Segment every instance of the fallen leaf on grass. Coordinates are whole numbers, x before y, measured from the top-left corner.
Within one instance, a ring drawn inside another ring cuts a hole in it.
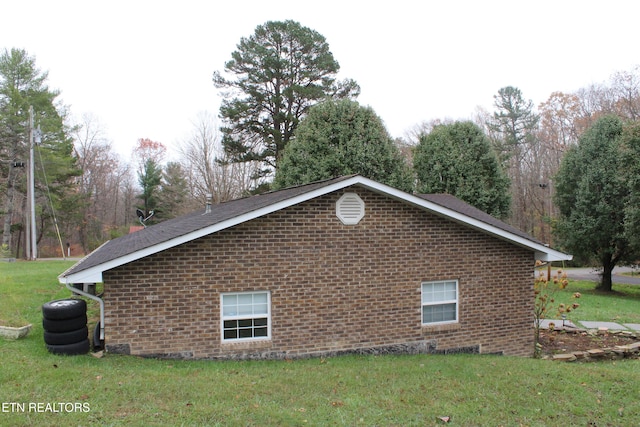
[[[443,417],[439,417],[437,418],[445,423],[448,423],[451,419],[451,417],[449,416],[444,416]]]

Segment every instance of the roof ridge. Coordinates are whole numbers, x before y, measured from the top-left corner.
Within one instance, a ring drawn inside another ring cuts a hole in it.
[[[333,181],[339,182],[343,180],[349,179],[359,175],[360,174],[351,174],[349,175],[344,175],[336,176],[329,178],[322,179],[310,182],[293,185],[284,188],[274,189],[267,191],[255,194],[247,194],[247,195],[219,202],[214,206],[218,206],[220,205],[261,196],[269,195],[289,190],[299,189],[307,186],[316,185]]]
[[[355,174],[331,178],[231,200],[218,204],[208,214],[203,214],[201,210],[155,224],[143,230],[111,240],[89,254],[81,261],[59,276],[62,282],[71,275],[86,281],[88,277],[95,281],[102,278],[103,266],[107,265],[111,268],[136,259],[136,253],[152,254],[256,218],[313,198],[354,185],[358,185],[375,192],[425,209],[470,226],[487,231],[496,236],[553,257],[566,256],[561,253],[551,253],[530,235],[449,194],[440,194],[440,200],[436,201],[438,194],[424,195],[410,194],[384,184],[378,183],[361,175]]]
[[[294,185],[278,189],[271,190],[263,193],[258,194],[258,195],[275,193],[280,191],[289,190],[293,189],[300,188],[307,186],[320,184],[332,181],[336,181],[337,182],[351,178],[360,175],[358,174],[352,174],[348,175],[343,175],[335,176],[330,178],[320,179],[315,181],[304,183]]]

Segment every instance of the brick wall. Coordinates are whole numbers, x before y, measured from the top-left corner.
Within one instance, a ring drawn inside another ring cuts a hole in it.
[[[357,187],[324,196],[145,258],[104,273],[105,328],[107,349],[135,354],[190,358],[295,357],[392,348],[451,351],[462,348],[474,348],[483,353],[531,355],[533,350],[532,318],[533,296],[533,253],[458,224],[364,189]],[[220,292],[271,291],[272,336],[270,340],[230,344],[220,342]],[[421,326],[421,281],[459,279],[459,322],[453,325]],[[366,215],[358,225],[345,227],[335,215],[335,203],[344,191],[356,191],[365,203]]]

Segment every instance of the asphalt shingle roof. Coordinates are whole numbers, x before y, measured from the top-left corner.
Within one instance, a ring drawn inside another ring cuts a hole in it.
[[[369,181],[356,175],[350,175],[247,197],[213,205],[208,213],[202,210],[150,226],[142,230],[108,241],[69,269],[60,275],[61,279],[93,268],[104,270],[106,264],[114,261],[116,266],[129,261],[136,257],[136,253],[151,248],[160,247],[164,244],[173,245],[190,239],[189,233],[194,233],[194,238],[207,232],[207,228],[213,227],[211,232],[215,232],[216,225],[242,216],[281,203],[287,206],[287,201],[320,190],[328,190],[324,188],[339,183],[355,178],[351,183],[360,184],[363,180],[366,187]],[[464,218],[469,218],[527,240],[536,245],[543,245],[531,236],[448,194],[414,195],[432,204],[445,208],[444,216],[447,216],[446,210],[462,215],[465,223]],[[352,184],[342,183],[347,186]]]
[[[543,244],[528,234],[506,223],[471,205],[449,194],[417,194],[415,195],[430,202],[467,216],[503,230],[515,235],[522,237],[538,244]]]
[[[201,229],[209,227],[224,221],[297,196],[350,178],[353,176],[344,176],[339,178],[331,179],[246,197],[225,202],[211,206],[211,213],[206,213],[202,210],[155,224],[136,232],[108,241],[62,274],[63,277],[91,268],[149,247],[163,243]]]

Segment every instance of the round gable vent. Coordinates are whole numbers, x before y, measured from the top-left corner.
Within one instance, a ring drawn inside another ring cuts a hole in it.
[[[363,217],[365,212],[363,200],[355,193],[344,193],[336,203],[336,214],[343,224],[348,225],[357,225]]]

